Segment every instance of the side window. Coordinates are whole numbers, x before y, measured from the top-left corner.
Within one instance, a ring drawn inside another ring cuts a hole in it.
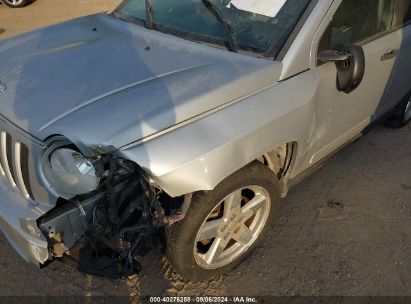
[[[357,44],[369,39],[390,29],[392,24],[394,10],[395,0],[343,0],[336,12],[330,25],[320,41],[319,52],[328,49],[334,49],[349,45]]]
[[[411,0],[409,0],[407,4],[406,14],[404,18],[404,21],[402,22],[409,24],[411,21]]]
[[[398,22],[397,20],[397,25],[406,25],[411,24],[411,0],[400,0],[398,6],[399,4],[399,10],[398,8],[397,14],[399,14],[399,16],[397,16]]]

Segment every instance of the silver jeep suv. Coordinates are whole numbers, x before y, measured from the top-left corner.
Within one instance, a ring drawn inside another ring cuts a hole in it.
[[[411,117],[411,0],[182,0],[174,1],[146,0],[126,0],[113,13],[88,16],[0,41],[0,226],[12,245],[26,260],[41,266],[55,259],[71,260],[83,271],[99,275],[124,276],[138,271],[139,265],[136,257],[156,245],[164,249],[175,269],[188,279],[202,280],[227,272],[238,264],[256,247],[278,216],[279,203],[290,187],[343,145],[355,139],[382,120],[394,127],[405,126]]]

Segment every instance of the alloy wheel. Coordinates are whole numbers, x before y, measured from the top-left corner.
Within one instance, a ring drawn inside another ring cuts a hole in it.
[[[404,115],[405,121],[407,121],[411,120],[411,96],[406,106]]]
[[[19,6],[26,0],[3,0],[2,1],[7,3],[5,4],[9,4],[11,6]]]
[[[268,192],[260,186],[252,185],[234,191],[221,201],[217,205],[209,214],[201,226],[197,234],[194,249],[194,254],[196,262],[200,267],[207,269],[215,269],[223,267],[229,264],[241,256],[258,238],[265,226],[270,213],[271,201]]]

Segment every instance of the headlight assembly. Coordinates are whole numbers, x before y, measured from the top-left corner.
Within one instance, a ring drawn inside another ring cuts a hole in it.
[[[43,163],[43,171],[47,180],[54,189],[62,196],[66,198],[70,198],[76,195],[85,194],[94,190],[98,187],[100,180],[95,168],[91,162],[79,152],[69,148],[63,147],[65,148],[58,148],[47,155],[47,156]]]

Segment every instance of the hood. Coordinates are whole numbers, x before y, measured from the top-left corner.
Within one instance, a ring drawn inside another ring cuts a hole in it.
[[[0,82],[7,87],[0,95],[0,114],[41,141],[52,135],[63,135],[76,142],[86,145],[103,145],[119,147],[153,134],[206,112],[231,101],[243,98],[277,82],[281,72],[281,63],[252,57],[189,41],[124,22],[104,14],[99,14],[81,18],[18,36],[0,42]]]

